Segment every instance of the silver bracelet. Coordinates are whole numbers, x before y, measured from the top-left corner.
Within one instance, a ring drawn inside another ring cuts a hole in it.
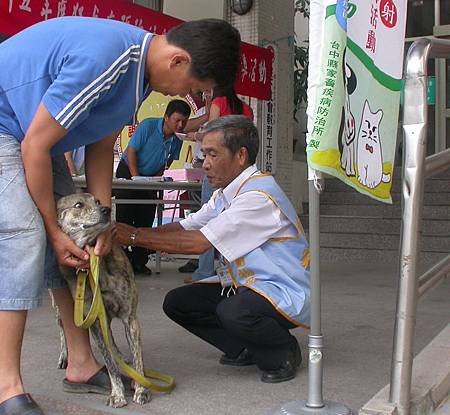
[[[129,237],[131,241],[131,242],[130,246],[133,247],[135,246],[135,243],[139,230],[134,231],[136,232],[131,233]]]

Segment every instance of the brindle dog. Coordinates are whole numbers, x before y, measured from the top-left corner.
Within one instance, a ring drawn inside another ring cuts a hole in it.
[[[137,289],[131,264],[120,246],[113,245],[111,252],[100,260],[99,275],[99,283],[106,311],[110,338],[116,353],[120,354],[112,336],[110,324],[113,317],[119,318],[124,324],[126,336],[133,358],[133,366],[138,373],[143,374],[143,364],[141,334],[136,312],[138,300]],[[61,198],[57,204],[58,223],[63,231],[81,248],[94,245],[98,235],[107,229],[110,224],[110,208],[101,206],[99,202],[91,194],[83,193],[78,193]],[[98,320],[89,329],[104,359],[106,367],[109,373],[112,389],[107,404],[113,407],[121,407],[127,404],[124,387],[119,369],[111,353],[105,345]],[[133,402],[143,405],[151,400],[151,391],[136,383]],[[63,273],[69,284],[73,296],[76,286],[76,280],[74,270],[63,266]],[[58,365],[63,368],[66,364],[67,350],[63,346]],[[92,296],[90,291],[86,290],[86,302],[89,306]],[[88,311],[87,305],[84,312]],[[62,346],[66,343],[62,341]]]

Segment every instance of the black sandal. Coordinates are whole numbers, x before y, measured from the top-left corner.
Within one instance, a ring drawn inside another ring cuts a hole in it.
[[[20,394],[8,399],[0,404],[0,415],[45,415],[44,413],[38,405],[29,394]]]
[[[111,392],[111,385],[109,375],[107,370],[104,365],[100,370],[89,379],[85,382],[72,382],[66,379],[63,379],[63,388],[64,392],[75,393],[93,393],[105,395],[109,395]],[[122,380],[124,385],[126,395],[130,395],[134,392],[131,386],[131,379],[124,376],[122,376]]]

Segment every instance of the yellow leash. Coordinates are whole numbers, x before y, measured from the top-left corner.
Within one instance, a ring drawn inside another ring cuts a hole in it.
[[[143,376],[125,362],[121,356],[117,355],[111,345],[107,323],[106,313],[99,285],[99,258],[91,250],[90,255],[90,270],[82,270],[78,272],[77,277],[76,292],[74,308],[74,321],[76,326],[81,328],[88,329],[95,321],[98,317],[105,344],[124,374],[131,378],[147,389],[159,392],[171,392],[175,386],[174,378],[169,375],[152,370],[145,370]],[[93,297],[89,311],[84,318],[84,308],[86,281],[88,278]],[[160,381],[167,385],[153,384],[152,379]]]

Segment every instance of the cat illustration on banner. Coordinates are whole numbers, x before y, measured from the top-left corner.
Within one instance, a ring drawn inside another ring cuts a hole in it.
[[[376,188],[381,183],[389,183],[391,179],[391,173],[383,174],[383,168],[382,149],[380,140],[379,129],[383,114],[382,108],[374,113],[371,109],[368,101],[365,99],[357,140],[357,158],[358,180],[362,185],[372,189]]]
[[[354,72],[351,68],[345,61],[345,53],[344,51],[343,66],[344,96],[345,102],[342,113],[340,132],[339,132],[341,139],[340,147],[341,157],[340,164],[341,162],[341,167],[349,177],[356,175],[355,166],[355,140],[356,126],[355,119],[351,110],[350,103],[350,95],[352,95],[357,86],[357,80]]]

